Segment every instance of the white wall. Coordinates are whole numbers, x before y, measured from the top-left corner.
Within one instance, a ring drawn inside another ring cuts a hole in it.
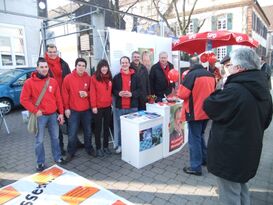
[[[25,34],[25,38],[26,42],[25,42],[27,61],[27,66],[35,66],[38,56],[39,52],[40,38],[40,34],[39,32],[41,24],[41,20],[35,18],[31,18],[22,16],[18,16],[9,14],[0,13],[0,23],[12,26],[21,26],[24,28]],[[6,7],[7,11],[17,12],[20,13],[32,15],[36,15],[37,14],[36,9],[36,1],[32,0],[6,0]],[[4,8],[4,1],[0,0],[0,9],[3,10]]]

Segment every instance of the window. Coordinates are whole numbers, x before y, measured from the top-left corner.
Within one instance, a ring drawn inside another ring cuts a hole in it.
[[[187,34],[193,34],[194,32],[194,26],[192,20],[190,20],[190,22],[186,31]]]
[[[23,75],[16,80],[13,84],[14,85],[19,86],[23,86],[27,78],[27,74],[25,74]]]
[[[227,47],[218,47],[217,50],[217,60],[222,60],[227,54]]]
[[[227,28],[227,19],[226,15],[222,16],[219,16],[217,19],[217,30],[226,30]]]
[[[0,31],[1,29],[0,38],[0,66],[10,67],[21,66],[25,66],[27,65],[26,58],[25,43],[24,36],[24,32],[23,28],[16,27],[12,27],[0,24]]]

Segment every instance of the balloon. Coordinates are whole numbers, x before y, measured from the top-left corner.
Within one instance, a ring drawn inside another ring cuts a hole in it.
[[[211,65],[212,64],[216,63],[217,59],[215,54],[214,53],[210,53],[208,57],[208,61]]]
[[[171,69],[168,73],[168,79],[172,82],[177,82],[179,79],[179,72],[175,69]]]
[[[203,63],[204,63],[208,61],[208,57],[207,53],[203,53],[200,57],[200,61]]]

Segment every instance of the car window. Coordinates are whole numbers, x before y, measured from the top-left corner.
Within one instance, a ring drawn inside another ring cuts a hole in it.
[[[0,73],[0,83],[8,83],[13,80],[19,75],[25,71],[19,70],[14,70],[16,69],[12,70],[6,72]]]

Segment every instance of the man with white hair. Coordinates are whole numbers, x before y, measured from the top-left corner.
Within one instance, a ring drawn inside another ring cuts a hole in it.
[[[272,117],[272,98],[267,87],[265,74],[260,69],[260,60],[256,53],[251,48],[243,47],[233,51],[230,56],[230,62],[227,66],[228,76],[226,81],[222,90],[217,90],[208,97],[205,101],[203,107],[205,111],[213,122],[208,143],[208,156],[207,167],[209,172],[217,176],[218,189],[219,193],[219,199],[221,203],[227,205],[233,204],[250,205],[250,199],[247,184],[248,181],[255,176],[259,163],[261,154],[264,131],[270,124]]]
[[[159,61],[151,67],[149,78],[150,78],[150,84],[151,94],[156,95],[158,103],[159,102],[161,102],[163,98],[167,95],[171,94],[175,86],[175,84],[170,82],[168,78],[168,72],[172,69],[174,68],[173,64],[168,61],[168,56],[167,52],[162,51],[164,52],[160,52],[159,57]]]

